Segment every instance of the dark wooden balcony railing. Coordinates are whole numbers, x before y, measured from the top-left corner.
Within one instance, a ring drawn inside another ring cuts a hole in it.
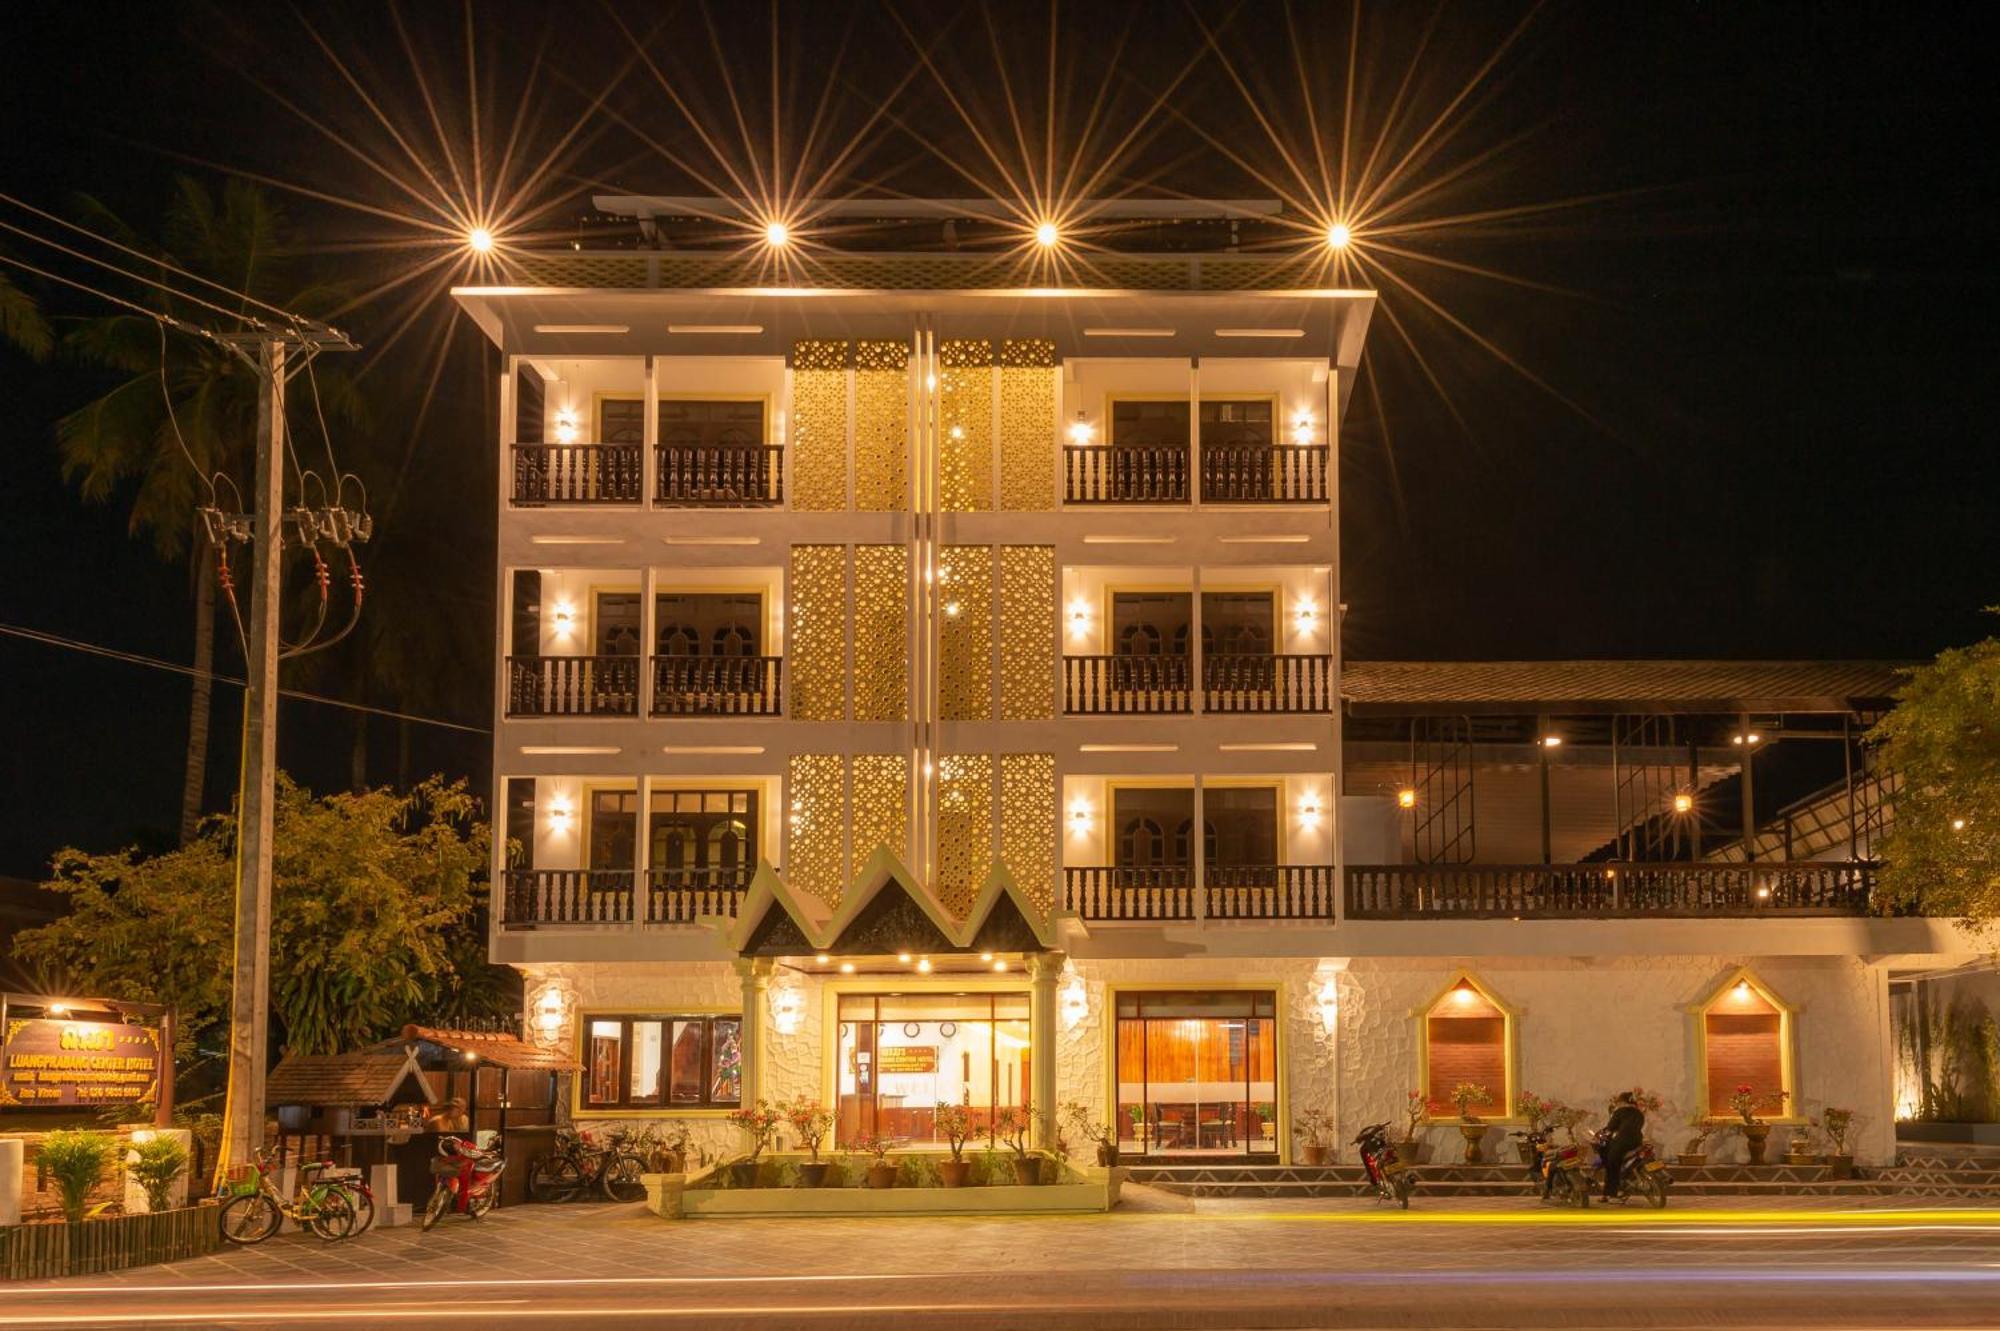
[[[1065,711],[1074,714],[1161,714],[1184,713],[1191,711],[1192,679],[1191,659],[1184,655],[1151,656],[1068,656],[1064,657]]]
[[[508,663],[507,715],[512,716],[637,716],[640,660],[637,656],[555,656],[529,657],[509,656]]]
[[[1136,445],[1064,445],[1063,453],[1065,502],[1076,504],[1127,503],[1186,503],[1189,498],[1189,452],[1186,446]]]
[[[663,504],[732,506],[775,505],[782,501],[782,446],[754,444],[662,445],[656,448],[656,501]]]
[[[1091,867],[1065,868],[1065,908],[1088,920],[1189,920],[1195,918],[1195,893],[1192,868],[1184,866],[1159,866],[1139,868]]]
[[[653,658],[654,671],[651,710],[653,716],[775,716],[780,714],[782,657],[707,657],[663,655]]]
[[[1333,676],[1331,655],[1293,655],[1205,653],[1202,659],[1203,709],[1210,712],[1241,713],[1320,713],[1333,708]]]
[[[508,870],[504,879],[502,926],[510,930],[559,925],[626,925],[632,922],[634,874],[631,870],[611,871],[572,869],[545,869],[541,870]]]
[[[1860,862],[1662,863],[1658,864],[1587,864],[1522,866],[1444,865],[1351,866],[1346,869],[1345,914],[1348,919],[1714,917],[1802,916],[1854,916],[1869,912],[1876,866]]]
[[[1324,445],[1297,446],[1282,445],[1204,444],[1201,449],[1201,499],[1206,503],[1325,503],[1329,497],[1327,476],[1329,449]]]
[[[1332,865],[1232,866],[1208,864],[1204,869],[1205,909],[1209,919],[1332,919],[1335,906],[1335,874]]]
[[[690,924],[703,917],[719,916],[733,918],[754,873],[753,867],[747,865],[715,868],[680,868],[649,870],[645,920],[650,924]]]
[[[642,496],[642,449],[639,445],[559,444],[520,444],[513,447],[513,476],[512,501],[518,505],[563,504],[638,504]]]

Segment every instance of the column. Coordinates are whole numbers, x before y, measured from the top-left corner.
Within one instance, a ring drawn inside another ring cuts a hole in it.
[[[746,1107],[752,1106],[764,1095],[761,1072],[763,1037],[768,1024],[768,990],[775,963],[772,959],[744,957],[733,962],[741,981],[742,1022],[739,1037],[742,1077],[741,1103]]]
[[[1047,952],[1029,956],[1031,1037],[1031,1108],[1033,1119],[1033,1142],[1038,1149],[1050,1149],[1054,1146],[1056,1098],[1057,983],[1066,960],[1062,952]]]

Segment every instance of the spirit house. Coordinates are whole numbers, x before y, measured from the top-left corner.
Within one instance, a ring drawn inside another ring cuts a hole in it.
[[[835,1137],[935,1143],[937,1107],[1046,1112],[1075,1101],[1155,1163],[1290,1162],[1304,1110],[1331,1115],[1336,1147],[1416,1099],[1419,1116],[1510,1121],[1524,1091],[1593,1108],[1638,1085],[1671,1103],[1670,1150],[1690,1114],[1729,1119],[1737,1087],[1755,1087],[1758,1118],[1795,1123],[1830,1103],[1857,1111],[1857,1155],[1892,1153],[1891,975],[1965,950],[1940,922],[1867,915],[1891,783],[1857,741],[1896,683],[1886,666],[1763,662],[1342,662],[1338,524],[1340,431],[1378,296],[1343,282],[1337,257],[1255,203],[1106,205],[1088,247],[1026,232],[987,202],[841,201],[781,236],[726,200],[600,198],[619,247],[495,254],[496,281],[455,295],[501,353],[495,707],[496,837],[491,954],[526,977],[528,1037],[576,1056],[575,1119],[686,1118],[714,1148],[737,1144],[722,1117],[739,1104],[809,1095],[835,1112]],[[1431,1134],[1441,1163],[1467,1150],[1457,1131]]]

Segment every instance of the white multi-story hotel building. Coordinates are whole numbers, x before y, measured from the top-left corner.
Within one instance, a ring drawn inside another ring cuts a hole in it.
[[[940,1102],[994,1109],[1081,1102],[1144,1156],[1291,1160],[1305,1109],[1332,1114],[1338,1139],[1472,1082],[1498,1120],[1524,1091],[1592,1107],[1635,1084],[1718,1119],[1745,1083],[1779,1122],[1851,1107],[1864,1162],[1892,1151],[1891,975],[1965,950],[1941,921],[1869,916],[1870,851],[1887,804],[1856,738],[1894,681],[1882,666],[1692,662],[1360,663],[1340,660],[1339,435],[1378,295],[1342,283],[1335,254],[1282,236],[1255,205],[1108,208],[1089,243],[1038,246],[984,205],[852,202],[819,211],[822,234],[767,246],[719,200],[599,199],[632,226],[627,248],[497,254],[494,280],[456,296],[502,353],[494,741],[496,825],[491,955],[526,976],[529,1036],[576,1054],[575,1118],[685,1117],[719,1147],[735,1104],[808,1095],[834,1107],[842,1140],[873,1131],[921,1146]],[[1459,1159],[1460,1133],[1435,1132],[1437,1159]]]

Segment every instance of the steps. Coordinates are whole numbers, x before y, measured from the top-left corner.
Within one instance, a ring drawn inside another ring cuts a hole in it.
[[[1834,1180],[1822,1166],[1746,1165],[1669,1166],[1675,1196],[1865,1197],[1889,1196],[1990,1201],[2000,1205],[2000,1159],[1958,1159],[1905,1156],[1896,1166],[1858,1171],[1855,1178]],[[1373,1195],[1360,1165],[1279,1165],[1205,1164],[1197,1165],[1135,1165],[1130,1168],[1130,1181],[1182,1196],[1202,1198],[1357,1198]],[[1439,1197],[1533,1197],[1538,1186],[1520,1165],[1435,1165],[1415,1167],[1420,1194]]]

